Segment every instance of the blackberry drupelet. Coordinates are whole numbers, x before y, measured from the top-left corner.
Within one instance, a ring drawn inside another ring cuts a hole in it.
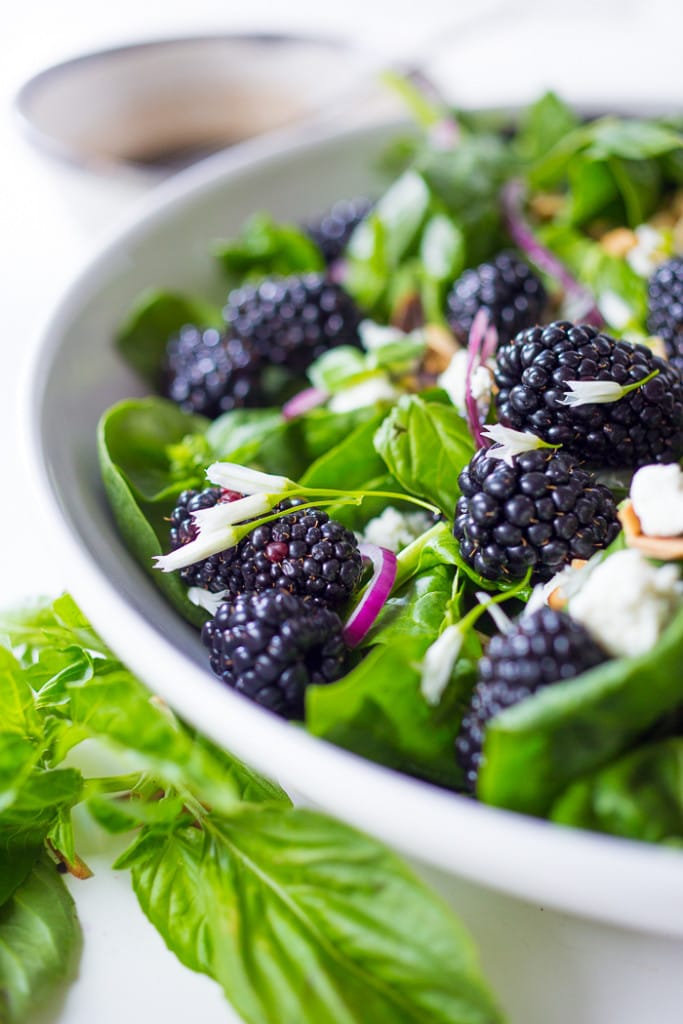
[[[647,328],[650,333],[660,336],[664,341],[669,359],[678,372],[683,374],[683,257],[677,256],[663,263],[656,268],[649,281],[648,288],[648,309]]]
[[[683,382],[672,368],[645,346],[618,341],[590,326],[559,321],[544,327],[535,327],[519,333],[513,342],[499,348],[496,359],[495,381],[499,390],[496,401],[500,422],[515,429],[530,432],[553,444],[559,444],[582,460],[604,467],[635,467],[656,462],[674,462],[683,454]],[[614,402],[566,406],[564,402],[569,380],[587,381],[604,380],[627,386],[645,378],[654,370],[660,371],[652,380]]]
[[[474,570],[488,580],[521,579],[530,566],[533,570],[532,581],[546,581],[574,558],[588,559],[598,550],[607,546],[620,531],[616,507],[610,491],[591,477],[568,452],[538,449],[515,456],[512,467],[487,455],[486,449],[480,449],[459,476],[461,495],[457,502],[453,532],[460,545],[461,555]]]
[[[248,340],[230,336],[213,328],[203,329],[187,324],[169,341],[161,376],[161,392],[186,411],[214,418],[234,408],[263,406],[269,403],[261,387],[261,379],[265,364],[263,358]]]
[[[247,285],[230,293],[223,311],[229,331],[243,342],[251,346],[266,363],[287,369],[291,374],[302,375],[313,361],[325,351],[339,345],[360,346],[357,327],[362,317],[351,297],[338,285],[320,273],[284,278],[270,278],[255,286]]]
[[[287,718],[303,719],[304,715],[304,692],[309,685],[331,683],[344,674],[346,649],[342,635],[342,624],[337,614],[318,604],[282,591],[269,591],[261,594],[241,595],[219,607],[215,617],[202,627],[202,641],[209,648],[211,668],[224,682],[266,708]]]
[[[467,790],[474,792],[479,768],[482,758],[482,747],[487,724],[494,716],[529,696],[540,688],[559,681],[572,679],[607,660],[607,655],[595,642],[582,625],[572,620],[567,614],[544,607],[517,620],[508,633],[494,636],[490,642],[487,653],[479,662],[478,677],[469,708],[463,719],[456,743],[456,759],[465,772]]]
[[[500,344],[506,343],[521,330],[536,323],[541,319],[547,299],[545,290],[540,280],[527,265],[512,252],[505,251],[498,254],[492,261],[467,270],[456,280],[447,298],[447,319],[451,328],[462,343],[466,342],[474,318],[479,310],[483,308],[488,312],[490,322],[496,327]]]
[[[209,557],[180,571],[181,580],[188,586],[197,586],[215,593],[225,590],[234,595],[264,591],[275,588],[315,599],[329,608],[339,608],[347,601],[358,585],[362,571],[362,559],[354,534],[321,510],[313,508],[297,510],[294,502],[288,498],[276,507],[284,513],[280,518],[258,526],[234,547]],[[210,487],[202,492],[184,491],[171,515],[170,539],[172,550],[188,542],[196,535],[190,514],[195,509],[210,507],[220,500],[234,500],[234,493]]]
[[[321,216],[304,224],[304,230],[321,251],[326,264],[331,264],[342,256],[354,230],[369,212],[373,205],[371,201],[363,196],[359,198],[339,200]]]

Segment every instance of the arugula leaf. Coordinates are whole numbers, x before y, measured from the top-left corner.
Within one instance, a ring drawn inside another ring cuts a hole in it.
[[[679,612],[654,649],[638,657],[611,660],[575,679],[546,687],[493,718],[486,731],[483,763],[479,773],[478,794],[485,802],[529,813],[544,815],[556,797],[573,781],[599,768],[635,745],[640,737],[665,713],[683,703],[683,681],[679,670],[683,652],[683,612]]]
[[[154,387],[158,387],[161,368],[169,339],[185,325],[195,325],[201,328],[212,327],[220,329],[225,327],[221,308],[198,298],[160,290],[147,290],[140,296],[117,334],[116,345],[126,362]]]
[[[447,516],[452,517],[459,492],[457,477],[474,453],[474,447],[466,423],[454,407],[438,402],[429,402],[416,395],[402,397],[386,418],[375,435],[375,445],[390,471],[406,490],[435,503]]]
[[[628,838],[678,846],[683,845],[683,737],[673,737],[657,743],[647,745],[629,753],[603,768],[573,783],[553,804],[550,816],[557,823],[608,833]]]
[[[168,945],[188,967],[212,975],[221,985],[238,1012],[251,1024],[366,1024],[422,1024],[492,1024],[501,1018],[481,978],[470,940],[442,905],[392,853],[373,840],[322,815],[305,810],[248,810],[227,820],[211,814],[198,829],[185,824],[172,830],[147,829],[116,866],[130,868],[139,902]]]
[[[232,239],[217,241],[214,246],[215,254],[224,270],[234,283],[256,280],[272,275],[284,276],[324,270],[324,259],[318,247],[302,229],[294,225],[276,222],[267,212],[259,212],[249,218],[238,236]]]
[[[17,1024],[25,1020],[30,1011],[55,998],[54,993],[59,986],[75,976],[82,941],[73,901],[54,865],[44,858],[35,864],[29,874],[0,909],[0,1020],[5,1024]],[[33,858],[33,854],[17,851],[16,856]]]

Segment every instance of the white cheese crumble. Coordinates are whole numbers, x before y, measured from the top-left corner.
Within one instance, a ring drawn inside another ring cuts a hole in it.
[[[651,649],[657,642],[679,606],[683,595],[678,569],[670,563],[657,568],[636,550],[631,549],[617,552],[608,557],[590,573],[580,591],[569,599],[569,611],[572,617],[583,624],[596,641],[613,657],[641,655]]]
[[[466,403],[466,388],[468,357],[467,349],[460,349],[453,354],[447,368],[437,378],[437,385],[446,391],[451,401],[462,416],[467,416]],[[471,379],[472,392],[480,412],[484,415],[488,410],[491,399],[493,360],[474,368]]]
[[[659,465],[655,464],[642,467],[635,474],[631,482],[630,496],[634,510],[640,522],[642,532],[646,535],[656,537],[675,537],[683,534],[683,474],[678,464]]]
[[[433,520],[427,512],[418,511],[404,513],[392,506],[388,506],[381,514],[368,522],[363,532],[362,540],[388,549],[397,552],[411,543],[429,529],[433,524]]]
[[[332,411],[338,413],[347,412],[368,406],[381,401],[396,402],[403,392],[395,388],[387,376],[383,374],[378,374],[344,389],[331,397],[328,403],[328,408]]]
[[[666,257],[666,241],[661,232],[648,224],[640,224],[634,232],[638,243],[626,253],[626,261],[635,272],[642,277],[649,278],[655,269]]]

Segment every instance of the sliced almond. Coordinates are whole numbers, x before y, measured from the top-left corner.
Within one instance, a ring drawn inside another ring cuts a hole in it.
[[[625,227],[620,227],[611,230],[604,234],[600,240],[601,247],[611,255],[622,258],[639,243],[633,231]]]
[[[562,209],[565,203],[565,198],[562,194],[550,193],[539,193],[531,198],[529,205],[530,209],[539,219],[546,220],[554,218]]]
[[[563,610],[567,604],[567,598],[562,590],[561,586],[557,586],[548,596],[547,603],[552,610],[559,611]]]
[[[426,324],[425,333],[427,348],[424,359],[424,368],[428,373],[437,375],[443,372],[448,366],[452,357],[460,347],[451,331],[439,324]]]
[[[633,507],[632,503],[629,498],[618,511],[618,516],[623,528],[627,545],[640,551],[648,557],[664,561],[683,560],[683,537],[654,537],[643,534],[640,521]]]

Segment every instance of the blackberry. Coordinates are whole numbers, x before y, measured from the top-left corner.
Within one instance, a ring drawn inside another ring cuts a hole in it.
[[[532,581],[546,581],[574,558],[588,559],[598,550],[607,546],[620,531],[615,503],[607,487],[593,482],[591,475],[568,452],[538,449],[515,456],[512,467],[487,455],[486,449],[480,449],[459,476],[461,495],[457,502],[453,532],[459,543],[462,557],[481,576],[493,580],[522,578],[530,566],[533,570]]]
[[[319,508],[298,509],[289,498],[276,507],[284,513],[280,518],[256,527],[234,547],[213,555],[180,571],[180,577],[187,586],[197,586],[215,593],[225,590],[234,595],[264,591],[275,588],[315,599],[331,609],[344,605],[359,583],[362,571],[362,559],[354,534]],[[217,488],[209,488],[201,492],[184,491],[171,515],[170,539],[172,550],[188,542],[196,535],[190,512],[211,506],[220,501],[233,500],[236,495]]]
[[[456,743],[456,757],[465,774],[466,788],[473,793],[482,756],[482,747],[487,723],[499,713],[529,696],[540,688],[556,682],[574,678],[605,661],[608,656],[595,642],[583,626],[570,618],[567,614],[544,607],[517,620],[508,633],[494,636],[490,642],[487,653],[479,662],[478,677],[469,708],[464,717]]]
[[[487,311],[491,323],[496,327],[500,344],[506,343],[521,330],[538,322],[542,316],[547,298],[545,290],[540,280],[527,265],[512,252],[502,251],[492,261],[467,270],[456,280],[447,298],[447,319],[452,330],[462,343],[466,342],[473,321],[478,311],[483,308]]]
[[[255,286],[247,285],[230,293],[223,312],[229,331],[248,345],[270,365],[285,368],[293,375],[302,375],[313,361],[326,350],[339,345],[359,346],[358,328],[360,313],[352,299],[339,286],[320,273],[284,278],[270,278]]]
[[[304,230],[321,251],[326,264],[331,264],[342,256],[354,230],[369,212],[373,205],[371,201],[364,197],[351,199],[339,200],[321,216],[304,224]]]
[[[309,685],[331,683],[344,674],[346,650],[342,635],[342,624],[337,614],[315,603],[282,591],[269,591],[262,594],[241,595],[219,606],[216,616],[202,627],[202,641],[209,648],[211,669],[224,682],[266,708],[287,718],[303,719],[304,715],[304,692]]]
[[[495,380],[499,390],[496,401],[500,420],[507,426],[532,433],[553,444],[560,444],[579,458],[602,467],[635,467],[656,462],[675,462],[683,452],[683,382],[672,368],[645,346],[618,341],[590,326],[559,321],[544,327],[535,327],[519,333],[513,342],[499,348],[496,358]],[[614,402],[602,404],[593,403],[569,407],[563,404],[568,380],[603,380],[628,385],[643,379],[654,370],[660,371],[654,379]]]
[[[649,281],[648,288],[648,309],[647,328],[650,333],[660,336],[664,341],[669,359],[679,373],[683,373],[683,257],[677,256],[663,263],[656,268]]]
[[[268,405],[268,399],[261,387],[261,380],[264,368],[264,359],[249,341],[222,333],[213,328],[203,329],[187,324],[168,343],[161,376],[161,392],[186,411],[214,418],[222,413],[236,408]]]

